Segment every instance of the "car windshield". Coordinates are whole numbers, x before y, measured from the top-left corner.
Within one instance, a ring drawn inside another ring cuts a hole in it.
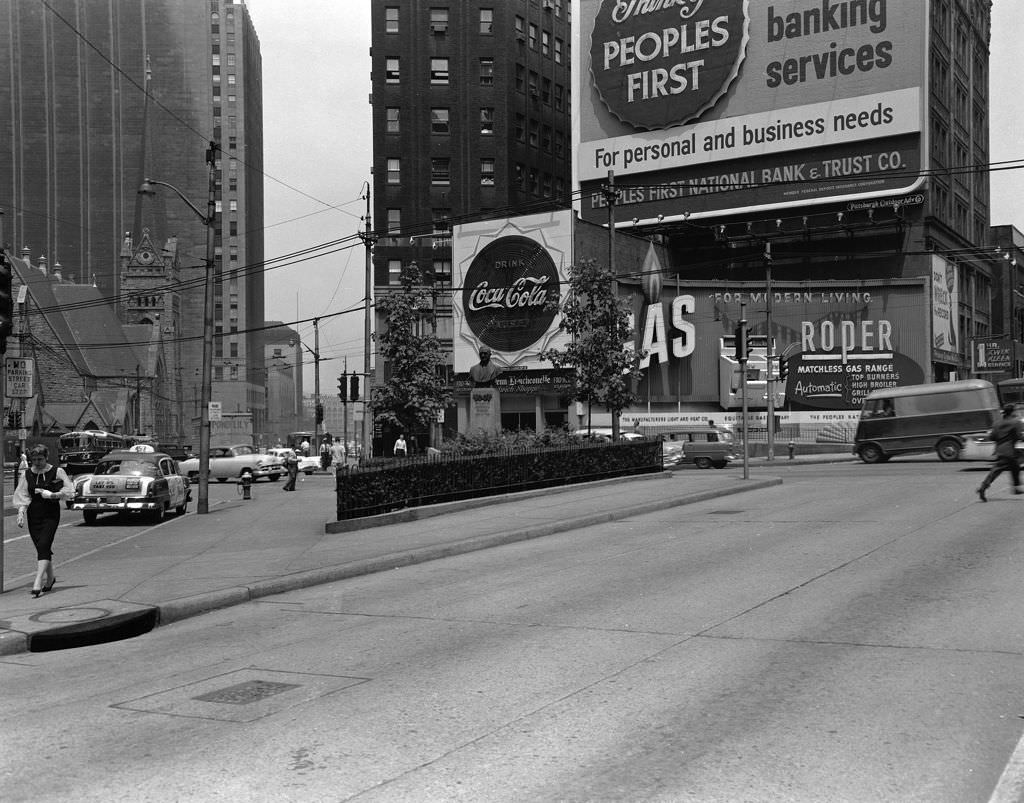
[[[98,465],[95,474],[100,475],[122,475],[154,477],[158,476],[158,467],[155,463],[126,459],[120,460],[103,461]]]

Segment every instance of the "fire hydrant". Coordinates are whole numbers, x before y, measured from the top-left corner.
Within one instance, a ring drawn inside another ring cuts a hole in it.
[[[794,459],[795,449],[795,442],[791,439],[788,443],[788,451],[789,459],[792,460]]]
[[[252,484],[253,482],[251,473],[246,472],[241,478],[241,484],[242,500],[252,500]]]

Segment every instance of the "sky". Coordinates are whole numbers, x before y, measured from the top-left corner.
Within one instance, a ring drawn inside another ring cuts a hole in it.
[[[363,362],[365,248],[353,236],[361,229],[372,158],[370,91],[370,0],[307,0],[297,6],[292,0],[246,0],[261,44],[264,89],[265,259],[271,266],[266,275],[266,319],[303,322],[296,326],[307,346],[314,348],[313,317],[319,317],[321,394],[334,394],[347,357],[349,370],[361,370]],[[994,0],[992,16],[990,111],[990,159],[994,164],[1024,160],[1024,114],[1018,66],[1020,41],[1024,41],[1024,14],[1020,14],[1020,0]],[[1024,232],[1024,204],[1021,200],[1024,170],[998,170],[991,175],[993,225],[1014,225]],[[320,251],[305,261],[275,259],[344,238],[352,240]],[[313,361],[308,353],[303,389],[314,392]]]

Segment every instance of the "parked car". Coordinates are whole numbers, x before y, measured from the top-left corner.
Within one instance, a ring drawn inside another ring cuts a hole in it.
[[[100,459],[94,472],[77,476],[74,481],[75,495],[69,507],[82,512],[85,524],[94,524],[99,513],[111,511],[120,513],[149,514],[156,521],[161,521],[169,511],[184,515],[191,497],[190,483],[174,459],[165,453],[151,451],[119,450],[108,453]]]
[[[282,458],[262,452],[247,444],[210,447],[209,477],[223,483],[229,479],[240,479],[244,474],[249,474],[253,480],[264,478],[275,481],[288,473]],[[194,482],[199,476],[199,458],[195,457],[181,462],[180,467],[182,472]]]
[[[612,428],[594,428],[577,430],[574,434],[580,437],[596,441],[612,441]],[[619,440],[640,440],[644,438],[643,434],[627,430],[624,430],[619,432]]]
[[[307,475],[311,475],[320,468],[320,457],[306,456],[298,454],[298,471]],[[283,461],[285,461],[287,454],[295,451],[285,447],[274,447],[266,450],[268,454],[279,458]]]
[[[692,463],[699,468],[723,468],[736,459],[736,443],[734,435],[731,430],[711,425],[682,425],[669,429],[659,430],[658,434],[663,440],[663,465],[668,466]]]

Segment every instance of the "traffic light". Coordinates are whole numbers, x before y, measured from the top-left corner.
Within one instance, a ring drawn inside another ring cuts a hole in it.
[[[735,340],[735,359],[739,362],[746,362],[748,359],[748,343],[747,320],[741,319],[735,330],[734,338]]]
[[[348,388],[347,373],[343,373],[338,379],[339,398],[345,403],[348,399]]]
[[[787,357],[779,356],[778,379],[781,383],[785,381],[789,372],[789,361]]]
[[[359,376],[353,372],[350,379],[350,400],[354,402],[359,399]]]
[[[4,252],[0,250],[0,353],[6,353],[7,338],[13,331],[13,315],[14,311],[12,283],[13,276],[12,267]]]
[[[324,419],[324,408],[321,403],[317,403],[315,409],[315,418],[316,424],[322,423]]]

